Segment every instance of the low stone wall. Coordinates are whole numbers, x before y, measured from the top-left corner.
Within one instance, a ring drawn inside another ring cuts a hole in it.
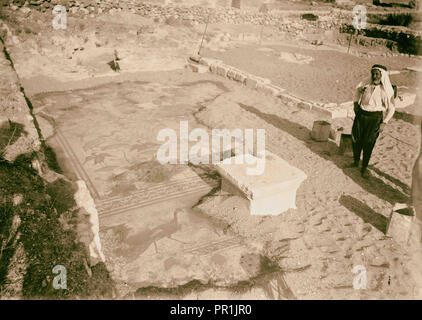
[[[329,103],[325,104],[309,101],[296,97],[292,94],[286,93],[284,89],[271,83],[270,79],[259,77],[225,64],[221,60],[199,57],[190,57],[189,66],[192,71],[201,73],[208,72],[227,78],[247,87],[247,88],[255,90],[264,94],[270,95],[279,99],[281,103],[312,111],[318,112],[323,117],[328,119],[339,118],[354,117],[353,106],[353,102],[348,102],[340,104],[334,103]]]
[[[404,27],[390,26],[384,26],[368,24],[366,29],[359,30],[359,35],[360,35],[374,39],[381,39],[386,41],[386,46],[392,49],[396,48],[398,52],[416,55],[422,55],[422,42],[421,38],[422,32],[420,31],[410,30]],[[349,24],[345,24],[340,27],[340,32],[343,33],[353,34],[355,30],[353,26]]]
[[[21,10],[25,7],[37,10],[43,12],[50,12],[56,4],[64,5],[71,14],[78,15],[76,14],[88,15],[107,12],[119,12],[125,10],[139,15],[157,20],[164,21],[170,18],[188,21],[192,23],[205,23],[209,20],[210,23],[250,24],[261,25],[284,26],[288,29],[293,29],[297,28],[301,30],[308,29],[310,27],[327,28],[338,27],[342,22],[352,21],[353,18],[350,10],[343,10],[335,9],[324,11],[296,11],[298,12],[274,10],[264,13],[259,12],[256,7],[249,6],[245,6],[240,9],[230,7],[218,6],[211,7],[199,4],[192,6],[179,5],[159,3],[150,3],[130,1],[113,1],[109,0],[97,1],[54,0],[34,1],[30,1],[26,7],[23,1],[15,1],[11,0],[9,7],[13,10]],[[301,19],[301,15],[305,12],[317,14],[319,18],[317,21],[310,21]]]
[[[280,102],[289,106],[296,107],[310,111],[317,112],[324,119],[347,118],[353,119],[355,115],[353,101],[349,101],[342,103],[319,103],[302,99],[288,93],[282,88],[271,83],[270,79],[259,77],[225,64],[221,60],[194,56],[188,60],[188,67],[194,72],[202,73],[209,72],[237,82],[246,87],[271,96],[278,98]],[[416,94],[407,92],[400,93],[395,101],[396,105],[396,110],[401,110],[415,103]]]

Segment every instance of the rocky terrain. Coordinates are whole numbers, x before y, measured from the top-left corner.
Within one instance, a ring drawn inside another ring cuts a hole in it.
[[[8,213],[1,240],[13,249],[0,256],[0,295],[6,299],[27,297],[149,299],[154,298],[221,299],[420,299],[420,286],[413,246],[404,246],[385,235],[389,216],[394,202],[409,202],[412,166],[418,154],[421,139],[416,110],[420,109],[420,97],[411,103],[412,111],[405,117],[398,112],[377,143],[371,163],[372,180],[366,182],[352,169],[343,168],[352,158],[338,154],[338,141],[316,142],[309,137],[314,121],[324,118],[335,128],[351,129],[350,113],[344,112],[333,120],[334,108],[327,115],[325,106],[349,101],[354,87],[374,63],[385,63],[395,74],[393,78],[403,92],[417,93],[420,81],[418,52],[400,52],[400,42],[392,37],[379,38],[363,34],[350,48],[347,27],[352,21],[351,6],[309,3],[283,2],[282,8],[274,5],[268,13],[259,12],[259,6],[244,6],[241,10],[228,7],[226,2],[208,3],[210,7],[122,1],[3,1],[1,9],[0,34],[2,41],[2,58],[0,119],[1,187],[6,199],[0,209]],[[209,132],[214,128],[243,128],[266,129],[267,149],[308,174],[297,195],[297,208],[275,217],[250,216],[243,198],[221,190],[221,178],[212,166],[163,166],[156,162],[157,135],[163,127],[178,130],[181,120],[189,121],[190,128],[201,128]],[[69,268],[69,291],[57,291],[52,288],[52,269],[57,263]],[[66,5],[68,15],[66,30],[52,29],[53,7],[58,4]],[[368,273],[368,290],[353,290],[353,268],[364,264]],[[374,25],[375,30],[398,30],[403,34],[421,37],[415,26],[401,27]],[[367,5],[375,13],[391,13],[391,8],[380,9]],[[199,50],[205,60],[192,64]],[[11,173],[22,172],[14,181]],[[219,59],[219,64],[202,63]]]

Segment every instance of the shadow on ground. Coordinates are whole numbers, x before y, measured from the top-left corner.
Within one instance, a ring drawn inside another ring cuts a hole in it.
[[[148,298],[175,299],[180,299],[189,294],[194,292],[199,294],[210,289],[221,291],[221,290],[236,294],[244,294],[254,288],[257,287],[261,288],[266,298],[272,300],[293,300],[297,299],[292,291],[287,284],[284,278],[284,272],[280,269],[278,265],[265,256],[257,256],[259,271],[257,275],[253,276],[248,280],[240,281],[233,285],[229,286],[220,286],[210,282],[204,283],[196,279],[192,280],[185,284],[176,287],[166,288],[151,286],[139,288],[133,295],[133,298],[142,299]]]
[[[409,112],[404,112],[400,110],[395,112],[393,117],[398,120],[402,120],[409,123],[418,125],[422,123],[422,116],[420,115],[413,114]],[[407,107],[405,110],[408,109]]]
[[[9,120],[9,122],[5,122],[0,128],[0,156],[1,158],[2,154],[7,146],[12,145],[17,141],[22,134],[27,135],[27,133],[24,129],[24,127],[22,124],[13,122]]]
[[[370,224],[380,231],[385,234],[387,226],[388,219],[384,216],[376,212],[364,203],[357,199],[351,196],[347,195],[342,195],[339,200],[340,204],[342,205],[350,211],[355,213],[358,216],[366,223]]]

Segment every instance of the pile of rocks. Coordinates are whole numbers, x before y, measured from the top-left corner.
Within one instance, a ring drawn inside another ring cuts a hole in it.
[[[346,21],[352,21],[352,16],[349,14],[345,14],[338,10],[333,10],[324,14],[316,21],[308,21],[300,18],[300,13],[290,13],[274,11],[274,12],[263,13],[252,9],[246,9],[224,8],[222,7],[210,8],[198,6],[187,7],[167,6],[162,6],[146,4],[140,4],[135,7],[135,12],[140,15],[157,19],[165,20],[171,17],[178,19],[191,21],[195,23],[205,23],[209,20],[210,23],[248,24],[260,25],[283,26],[287,28],[297,29],[305,29],[309,27],[331,28],[332,27]]]

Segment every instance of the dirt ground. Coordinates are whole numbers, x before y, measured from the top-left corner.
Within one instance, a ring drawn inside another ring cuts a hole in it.
[[[393,118],[378,140],[370,164],[371,180],[361,178],[358,170],[344,168],[352,160],[350,155],[339,155],[335,141],[317,142],[310,138],[313,122],[321,119],[318,114],[285,105],[278,100],[211,73],[197,74],[186,68],[187,58],[198,51],[204,25],[191,28],[154,22],[131,13],[99,14],[93,23],[74,18],[69,19],[69,29],[49,36],[23,34],[8,48],[43,135],[54,149],[67,178],[86,180],[99,212],[101,241],[106,258],[106,266],[116,284],[117,299],[179,298],[199,299],[421,299],[412,248],[404,247],[385,235],[389,215],[395,202],[409,203],[412,167],[419,152],[421,137],[420,127],[408,119]],[[268,78],[294,95],[319,102],[344,102],[352,99],[353,89],[367,74],[371,64],[380,63],[400,72],[391,81],[409,92],[417,92],[421,74],[404,69],[420,63],[420,59],[408,56],[386,57],[377,53],[369,57],[346,53],[347,49],[334,44],[320,47],[286,38],[281,44],[279,34],[268,32],[260,43],[260,27],[213,25],[201,53],[256,75]],[[189,129],[202,128],[209,132],[215,128],[266,129],[266,148],[306,173],[307,177],[297,192],[296,208],[274,217],[250,216],[245,199],[221,190],[221,180],[213,166],[160,165],[156,162],[157,136],[161,129],[170,128],[177,132],[181,120],[189,121]],[[367,290],[354,290],[352,269],[357,265],[366,266],[368,282]],[[109,66],[114,50],[118,51],[121,72],[114,72]],[[344,126],[351,126],[351,120],[343,118]]]
[[[401,91],[415,91],[420,81],[420,73],[403,70],[410,65],[420,65],[420,60],[402,56],[394,57],[371,56],[361,57],[334,50],[328,47],[322,48],[312,48],[312,46],[282,45],[274,45],[270,44],[259,46],[255,45],[241,46],[221,52],[205,51],[204,54],[221,60],[228,64],[262,77],[269,78],[272,82],[299,97],[308,100],[325,103],[335,102],[340,103],[353,100],[355,89],[359,82],[367,78],[371,66],[376,63],[386,65],[389,70],[400,71],[402,73],[391,75],[391,82],[401,87]]]

